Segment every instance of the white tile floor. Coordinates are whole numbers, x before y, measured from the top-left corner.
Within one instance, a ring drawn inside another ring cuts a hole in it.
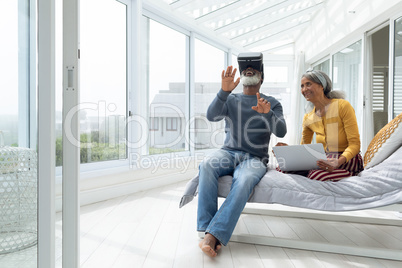
[[[217,257],[212,259],[204,255],[198,247],[199,238],[195,229],[196,199],[179,210],[178,203],[186,182],[129,195],[81,207],[81,247],[80,252],[81,268],[168,267],[278,267],[282,268],[293,267],[402,267],[402,262],[344,255],[230,242],[228,246],[223,248]],[[340,242],[350,245],[372,245],[378,247],[402,249],[402,227],[361,224],[255,215],[242,215],[235,231],[295,239],[307,239],[313,241],[329,241]],[[0,255],[0,268],[36,267],[36,246],[11,254]],[[61,267],[61,215],[58,213],[56,228],[56,267]]]

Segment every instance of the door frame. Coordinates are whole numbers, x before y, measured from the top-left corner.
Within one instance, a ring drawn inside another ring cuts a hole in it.
[[[389,25],[390,23],[390,40],[389,67],[389,97],[388,102],[389,100],[388,113],[388,121],[391,121],[394,117],[394,92],[395,84],[394,86],[395,66],[395,21],[398,19],[402,18],[402,12],[401,12],[396,15],[390,18]]]
[[[55,141],[55,39],[55,0],[37,0],[38,38],[38,116],[38,210],[38,228],[37,267],[46,268],[55,267]],[[34,6],[35,1],[31,1]]]

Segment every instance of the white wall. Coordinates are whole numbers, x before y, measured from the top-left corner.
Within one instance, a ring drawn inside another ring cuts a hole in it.
[[[325,9],[319,11],[313,19],[310,27],[299,36],[295,43],[295,51],[304,51],[305,55],[305,59],[307,63],[312,63],[324,57],[330,53],[341,49],[362,38],[364,33],[372,29],[386,21],[391,17],[396,15],[402,11],[402,0],[327,0],[325,4]]]

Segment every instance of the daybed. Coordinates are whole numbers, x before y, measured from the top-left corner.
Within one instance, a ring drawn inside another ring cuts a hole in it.
[[[380,218],[371,218],[352,216],[337,215],[337,213],[322,213],[321,211],[341,212],[383,207],[391,205],[398,211],[402,211],[400,203],[402,203],[402,146],[402,113],[376,134],[365,155],[365,169],[357,176],[350,177],[337,182],[325,182],[315,181],[299,175],[284,174],[270,169],[255,188],[248,202],[253,203],[280,204],[293,207],[303,208],[305,211],[281,211],[269,209],[269,204],[267,210],[245,209],[242,213],[249,213],[293,217],[301,217],[337,221],[358,222],[402,226],[402,219],[387,220]],[[401,249],[389,249],[344,245],[316,242],[257,236],[245,234],[231,236],[232,241],[311,250],[398,260],[402,261]],[[183,196],[180,202],[180,208],[191,201],[197,195],[198,175],[187,183]],[[219,187],[218,191],[219,197],[226,197],[230,189],[232,176],[224,176],[219,179]]]

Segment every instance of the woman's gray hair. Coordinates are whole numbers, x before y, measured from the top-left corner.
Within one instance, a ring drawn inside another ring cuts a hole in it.
[[[327,98],[332,99],[344,99],[345,95],[343,91],[337,90],[332,90],[332,82],[328,75],[325,73],[319,70],[315,70],[309,69],[306,73],[302,75],[302,79],[304,77],[310,80],[323,86],[324,90],[324,94]]]

